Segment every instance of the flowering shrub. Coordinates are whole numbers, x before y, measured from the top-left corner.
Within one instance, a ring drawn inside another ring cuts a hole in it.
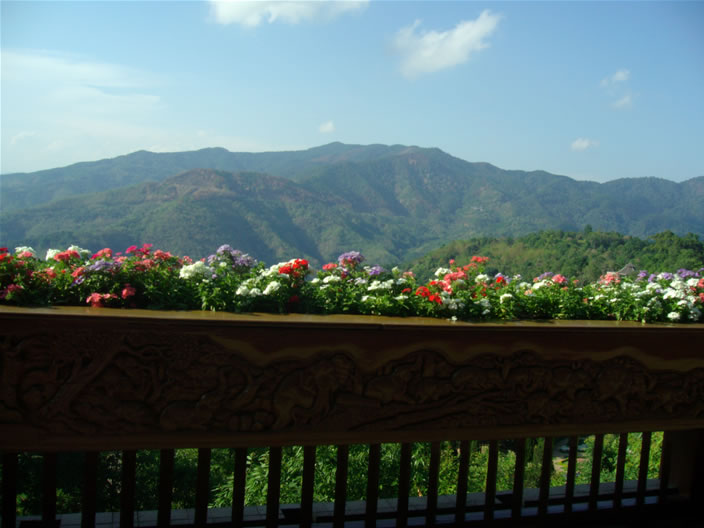
[[[206,259],[194,262],[188,257],[178,257],[146,244],[141,247],[131,246],[122,253],[105,248],[93,253],[74,245],[64,250],[50,249],[42,261],[31,247],[18,247],[12,253],[6,248],[0,248],[0,303],[28,306],[45,305],[87,305],[97,307],[124,307],[166,309],[198,309],[252,312],[389,315],[442,317],[454,320],[571,319],[606,319],[651,322],[704,322],[704,268],[697,271],[680,269],[675,273],[650,273],[643,271],[632,277],[609,272],[592,284],[581,284],[558,273],[547,272],[530,280],[498,274],[492,277],[483,272],[488,258],[475,256],[466,265],[460,266],[453,261],[436,271],[433,279],[424,284],[418,284],[413,272],[363,265],[364,257],[356,250],[344,253],[314,273],[305,259],[294,259],[268,267],[242,252],[225,244]]]

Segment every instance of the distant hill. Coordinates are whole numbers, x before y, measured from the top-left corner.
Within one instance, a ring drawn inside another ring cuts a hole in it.
[[[609,232],[596,232],[588,228],[581,232],[545,231],[518,237],[479,237],[468,240],[456,240],[408,264],[420,279],[429,279],[438,267],[447,267],[451,258],[459,265],[468,264],[473,255],[490,257],[485,269],[492,275],[498,272],[510,275],[521,274],[529,283],[535,277],[545,272],[559,273],[585,281],[594,282],[607,271],[617,271],[629,264],[633,265],[636,271],[645,270],[651,273],[666,271],[672,272],[682,268],[697,271],[704,266],[704,244],[697,235],[691,234],[681,237],[668,230],[645,239]]]
[[[327,145],[300,151],[253,153],[235,153],[222,148],[208,148],[190,152],[159,153],[140,151],[110,159],[78,163],[65,167],[34,172],[5,174],[0,176],[0,186],[3,210],[16,210],[76,195],[109,190],[145,182],[159,182],[171,176],[193,169],[206,168],[231,172],[247,171],[260,172],[292,179],[300,178],[317,167],[345,161],[364,161],[392,155],[415,147],[375,145],[366,146],[332,143]]]
[[[342,250],[362,250],[371,261],[383,264],[409,261],[454,240],[485,236],[517,236],[543,230],[580,231],[589,223],[595,231],[611,231],[644,238],[662,231],[704,234],[704,176],[679,183],[653,178],[622,179],[602,184],[580,181],[540,171],[507,171],[486,163],[470,163],[433,148],[375,145],[365,146],[335,143],[302,151],[266,153],[231,153],[224,149],[208,149],[192,152],[157,154],[143,151],[120,157],[34,173],[5,175],[0,182],[0,244],[29,244],[39,250],[75,243],[91,248],[120,247],[145,242],[200,258],[226,242],[267,261],[296,256],[307,257],[317,264],[334,259]]]

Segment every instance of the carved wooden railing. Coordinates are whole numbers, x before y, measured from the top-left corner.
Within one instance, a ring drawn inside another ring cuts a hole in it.
[[[170,524],[174,448],[200,448],[194,525],[206,525],[210,448],[236,447],[232,525],[243,525],[246,447],[270,446],[270,462],[266,525],[278,525],[281,446],[305,445],[299,524],[307,526],[313,521],[313,487],[316,445],[338,445],[337,487],[330,520],[336,527],[355,517],[345,510],[348,445],[362,442],[370,445],[367,499],[362,516],[370,526],[386,515],[403,527],[416,512],[409,508],[410,442],[431,442],[429,489],[421,514],[427,525],[439,523],[447,513],[458,524],[468,523],[473,511],[485,520],[525,516],[529,493],[523,487],[524,452],[518,449],[514,488],[507,505],[496,501],[497,440],[546,437],[541,485],[535,497],[539,517],[574,515],[576,510],[601,511],[605,500],[615,511],[624,505],[625,432],[643,432],[640,478],[632,491],[636,508],[677,503],[678,512],[704,498],[704,325],[641,325],[635,323],[564,321],[477,324],[413,318],[167,312],[78,308],[25,309],[0,306],[0,450],[3,454],[3,526],[16,526],[17,452],[44,452],[43,520],[50,525],[56,515],[56,452],[85,451],[86,457],[81,526],[95,526],[95,476],[98,451],[121,450],[123,455],[120,526],[132,526],[134,518],[135,451],[141,449],[162,449],[158,525]],[[378,510],[379,444],[402,443],[398,501],[391,512]],[[461,449],[456,500],[450,511],[438,504],[438,463],[439,441],[460,440]],[[468,440],[489,440],[488,475],[480,506],[467,498]],[[577,435],[596,434],[592,482],[584,496],[575,487]],[[617,481],[609,490],[599,484],[600,451],[604,433],[621,433]],[[571,436],[566,486],[558,492],[550,489],[551,438]],[[651,431],[666,431],[659,480],[646,480]]]

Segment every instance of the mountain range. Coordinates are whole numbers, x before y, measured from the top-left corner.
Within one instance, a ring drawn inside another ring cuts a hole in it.
[[[704,176],[678,183],[656,178],[620,179],[605,183],[581,181],[541,171],[504,170],[487,163],[469,163],[435,148],[333,143],[301,151],[261,153],[235,153],[219,148],[173,153],[137,152],[120,157],[31,173],[0,175],[0,245],[30,245],[40,251],[76,244],[96,250],[107,246],[117,250],[146,241],[175,253],[203,257],[225,242],[269,263],[298,256],[318,264],[330,261],[343,251],[360,250],[375,264],[407,262],[450,241],[480,236],[520,235],[546,229],[580,230],[587,224],[598,230],[647,237],[663,230],[704,235]]]

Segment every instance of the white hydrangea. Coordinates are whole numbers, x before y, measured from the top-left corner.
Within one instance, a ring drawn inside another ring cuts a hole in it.
[[[367,290],[370,291],[380,290],[387,289],[391,289],[394,283],[393,279],[390,279],[386,281],[381,281],[375,280],[368,286]]]
[[[437,277],[443,277],[447,274],[452,272],[452,270],[447,268],[439,268],[435,271],[434,275]]]
[[[687,280],[686,285],[689,287],[697,287],[700,279],[694,277]]]
[[[675,312],[674,311],[669,313],[668,314],[667,316],[672,322],[680,320],[681,315],[679,314],[681,313]]]
[[[213,269],[207,266],[204,262],[200,261],[196,261],[195,263],[188,265],[184,265],[181,269],[179,273],[179,277],[183,279],[198,278],[203,278],[212,276],[213,273]]]
[[[475,282],[478,283],[484,283],[489,281],[490,279],[488,275],[484,274],[478,274],[475,279]]]
[[[513,296],[511,293],[504,293],[506,294],[502,294],[499,299],[501,304],[508,300],[514,297]]]
[[[53,260],[55,256],[56,255],[61,252],[61,250],[55,249],[48,249],[45,258],[46,262],[47,261]]]
[[[264,295],[270,295],[274,293],[280,289],[281,285],[278,281],[273,281],[268,284],[264,290]]]

